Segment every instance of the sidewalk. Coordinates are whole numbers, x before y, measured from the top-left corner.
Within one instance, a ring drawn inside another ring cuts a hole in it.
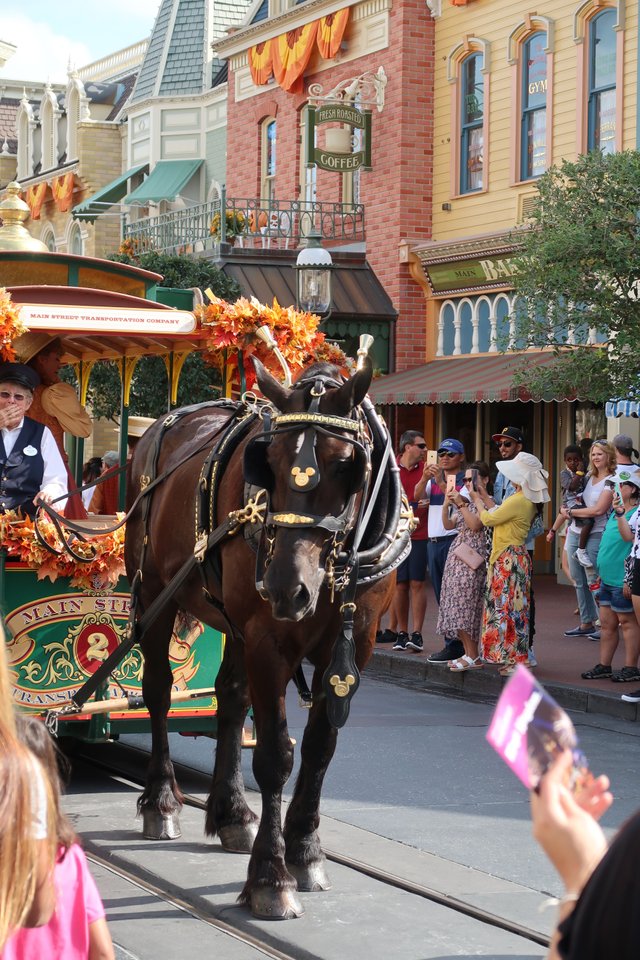
[[[575,591],[570,587],[558,585],[553,575],[537,575],[534,581],[536,609],[536,635],[534,647],[539,666],[534,671],[537,678],[564,708],[634,721],[640,721],[640,704],[627,703],[619,699],[623,693],[639,689],[640,683],[614,683],[610,680],[586,681],[581,678],[581,673],[593,667],[599,660],[599,644],[586,638],[566,638],[563,631],[578,625],[578,619],[572,612],[576,609]],[[425,690],[477,700],[495,700],[504,684],[495,667],[485,665],[483,669],[454,674],[444,665],[427,663],[427,656],[442,648],[442,638],[435,635],[434,631],[437,615],[435,598],[429,586],[429,600],[423,633],[425,648],[424,653],[391,650],[391,644],[376,644],[373,658],[367,668],[367,675],[388,681],[412,685]],[[614,671],[623,665],[623,649],[621,640],[613,662]]]

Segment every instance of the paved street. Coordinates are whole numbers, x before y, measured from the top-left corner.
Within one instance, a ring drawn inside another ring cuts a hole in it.
[[[555,893],[559,890],[554,874],[530,836],[529,807],[526,791],[484,740],[493,707],[417,692],[364,678],[354,702],[347,726],[340,732],[337,751],[326,778],[322,806],[323,814],[474,868]],[[617,800],[605,821],[606,827],[618,827],[640,804],[640,729],[632,723],[574,713],[573,717],[585,752],[595,772],[608,772]],[[195,741],[172,735],[173,758],[205,771],[212,769],[212,745],[201,739]],[[288,710],[290,735],[300,742],[306,715],[290,694]],[[243,753],[246,786],[256,788],[251,768],[251,752]],[[122,742],[146,742],[144,737],[125,737]],[[293,775],[284,794],[291,795]]]

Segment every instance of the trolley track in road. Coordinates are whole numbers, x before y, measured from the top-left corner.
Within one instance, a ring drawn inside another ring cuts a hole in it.
[[[327,860],[367,877],[384,885],[427,900],[460,914],[542,946],[548,946],[549,938],[537,930],[491,912],[443,891],[407,879],[348,855],[328,848],[323,843],[323,851]],[[74,757],[92,768],[98,768],[107,776],[128,787],[138,790],[144,788],[144,779],[141,775],[141,757],[148,758],[148,754],[139,748],[120,744],[110,744],[118,751],[118,757],[98,757],[86,748],[74,749]],[[197,769],[175,762],[174,767],[178,780],[202,779],[202,793],[208,793],[210,777]],[[207,808],[203,800],[187,792],[183,797],[185,805],[203,811]],[[269,956],[287,958],[287,954],[277,950],[255,939],[254,948],[263,950]],[[221,925],[226,927],[242,940],[246,936],[243,932],[221,920]],[[154,884],[149,878],[139,877],[132,871],[135,881],[152,888]],[[109,869],[120,870],[111,861],[100,859]],[[180,904],[180,898],[172,892],[165,897]],[[182,905],[186,911],[194,910],[193,906],[184,901]],[[195,908],[197,916],[202,912],[200,908]],[[205,922],[215,922],[213,918]],[[199,917],[206,920],[206,916]]]

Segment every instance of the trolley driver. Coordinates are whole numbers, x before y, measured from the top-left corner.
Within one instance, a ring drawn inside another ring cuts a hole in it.
[[[29,366],[17,363],[2,363],[0,367],[0,513],[19,509],[33,518],[39,501],[48,503],[67,494],[67,473],[55,440],[49,429],[26,415],[33,398],[33,392],[39,381],[38,374]],[[62,511],[66,501],[60,499],[56,504],[57,510]]]

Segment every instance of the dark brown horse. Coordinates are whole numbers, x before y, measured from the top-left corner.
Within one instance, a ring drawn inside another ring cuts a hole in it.
[[[407,551],[408,530],[398,532],[400,499],[397,472],[384,427],[365,396],[372,376],[369,361],[347,381],[332,367],[320,364],[306,372],[289,390],[256,363],[259,387],[269,402],[253,418],[228,406],[206,405],[178,415],[177,422],[158,420],[141,439],[131,464],[130,500],[144,487],[149,471],[166,476],[147,499],[148,517],[143,500],[127,523],[126,568],[132,581],[140,569],[137,613],[148,607],[194,551],[194,544],[206,523],[204,503],[211,507],[210,531],[243,510],[245,479],[266,488],[267,511],[256,531],[260,542],[257,557],[242,530],[224,538],[190,573],[141,640],[145,661],[143,695],[151,716],[153,742],[146,787],[140,799],[145,837],[162,838],[180,835],[177,816],[182,802],[169,754],[166,722],[172,678],[167,657],[172,625],[180,607],[228,636],[216,687],[218,702],[217,747],[212,787],[207,806],[206,831],[230,850],[251,852],[247,881],[240,897],[258,917],[280,919],[299,916],[303,911],[295,892],[329,888],[317,831],[322,782],[361,669],[371,656],[379,619],[390,601],[395,579],[391,572]],[[313,665],[312,704],[301,747],[301,769],[283,829],[281,821],[281,793],[293,766],[293,752],[286,721],[284,692],[305,658]],[[240,758],[242,725],[251,703],[258,737],[252,765],[263,798],[260,823],[244,800]],[[213,478],[202,466],[212,448]],[[233,420],[239,440],[230,441],[229,426]]]

